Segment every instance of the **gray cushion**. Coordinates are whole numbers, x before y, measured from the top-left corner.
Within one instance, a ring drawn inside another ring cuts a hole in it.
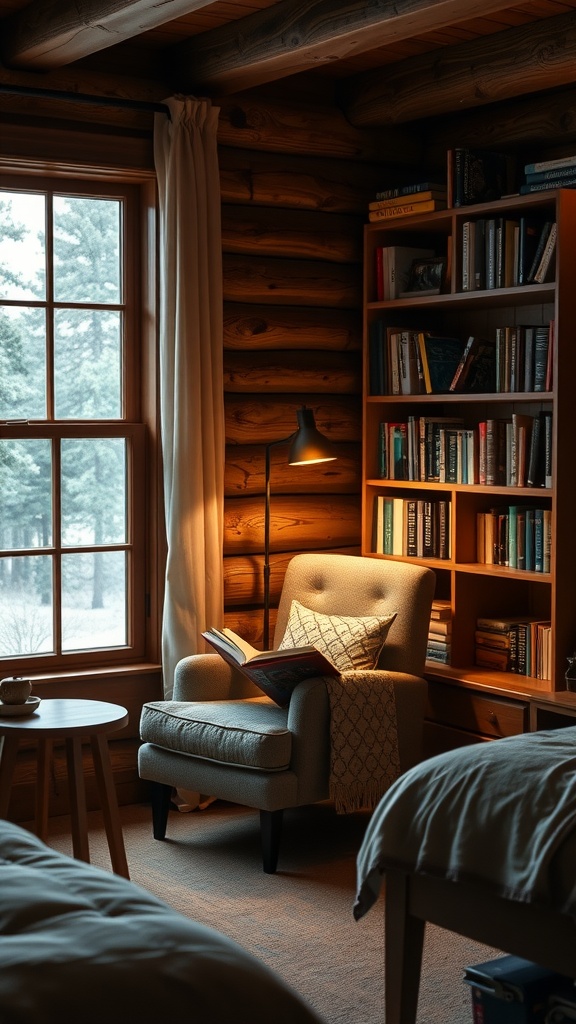
[[[143,705],[140,727],[141,739],[166,749],[222,763],[233,764],[258,770],[273,771],[285,770],[290,766],[292,737],[287,725],[287,710],[279,707],[267,698],[263,697],[243,700],[200,702],[156,701]]]

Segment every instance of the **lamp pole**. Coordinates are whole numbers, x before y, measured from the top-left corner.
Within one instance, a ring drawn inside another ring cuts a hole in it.
[[[267,444],[265,450],[265,507],[264,530],[264,569],[263,573],[264,591],[263,636],[263,650],[269,650],[270,590],[270,576],[271,572],[270,561],[270,534],[271,474],[271,448],[291,442],[297,433],[295,432],[286,438]]]
[[[264,568],[263,573],[264,595],[263,628],[263,649],[268,651],[270,643],[269,621],[270,617],[270,547],[271,449],[279,445],[291,443],[288,464],[293,465],[310,464],[333,460],[337,458],[330,441],[316,429],[313,411],[303,406],[297,413],[298,429],[286,438],[268,443],[265,447],[265,504],[264,527]]]

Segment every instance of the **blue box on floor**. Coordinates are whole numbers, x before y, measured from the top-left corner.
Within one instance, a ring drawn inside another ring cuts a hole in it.
[[[566,984],[566,979],[562,976],[516,956],[504,956],[493,960],[465,969],[464,980],[471,988],[474,1024],[545,1024],[551,992]]]
[[[568,1022],[576,1022],[576,991],[572,982],[569,990],[561,994],[553,994],[550,999],[548,1012],[545,1020],[546,1024],[568,1024]]]

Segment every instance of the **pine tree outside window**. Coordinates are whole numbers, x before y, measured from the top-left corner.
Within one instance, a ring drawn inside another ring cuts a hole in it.
[[[18,179],[1,178],[0,189],[0,675],[102,666],[139,659],[144,655],[145,462],[136,340],[138,336],[138,202],[131,185],[33,179],[23,187]]]

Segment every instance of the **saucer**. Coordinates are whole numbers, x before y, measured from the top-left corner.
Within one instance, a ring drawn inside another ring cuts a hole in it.
[[[23,716],[32,714],[38,707],[42,698],[35,696],[30,696],[24,704],[6,704],[0,700],[0,717],[11,716]]]

